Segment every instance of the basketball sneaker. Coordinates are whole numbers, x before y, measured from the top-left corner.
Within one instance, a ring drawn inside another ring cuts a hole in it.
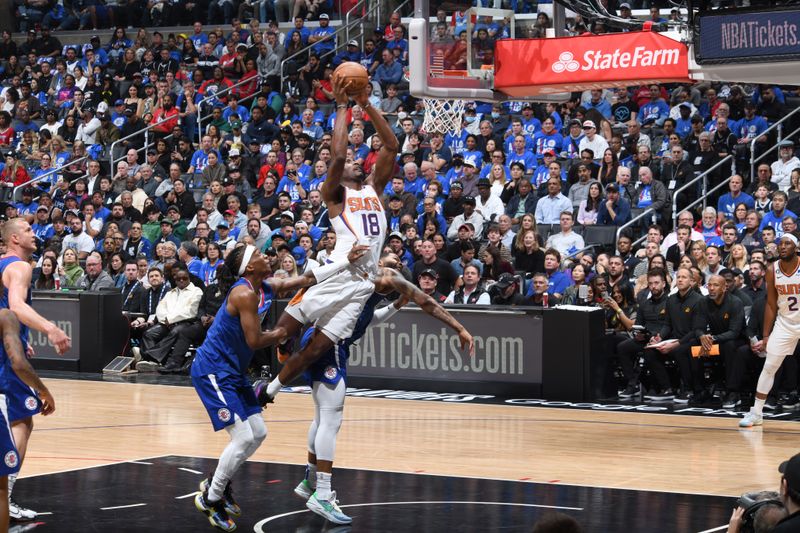
[[[264,379],[260,379],[253,382],[253,389],[259,404],[262,408],[266,408],[267,404],[274,403],[274,397],[270,396],[267,391],[268,389],[269,381]]]
[[[226,487],[223,496],[225,504],[225,508],[228,514],[237,517],[241,516],[241,509],[233,497],[232,484],[229,482]],[[199,488],[202,493],[207,494],[208,492],[213,475],[210,475],[200,483]]]
[[[751,410],[739,421],[739,426],[744,428],[751,427],[763,424],[763,419],[762,415],[755,412]]]
[[[309,479],[304,479],[294,488],[294,493],[305,501],[309,501],[308,500],[314,492],[314,490],[308,480]]]
[[[198,492],[195,498],[195,505],[198,510],[206,515],[210,524],[219,529],[227,532],[236,531],[236,525],[229,516],[225,508],[226,506],[224,500],[213,502],[207,501],[207,492]]]
[[[34,511],[23,507],[18,504],[12,500],[9,500],[9,516],[12,521],[28,521],[33,520],[37,517],[37,513]]]
[[[335,491],[331,491],[331,495],[329,499],[319,499],[316,492],[313,493],[306,503],[308,509],[331,522],[338,525],[344,525],[352,523],[352,518],[344,514],[339,507]]]

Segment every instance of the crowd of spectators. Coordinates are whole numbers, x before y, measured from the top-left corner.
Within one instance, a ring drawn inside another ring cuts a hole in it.
[[[186,347],[201,340],[230,283],[230,273],[219,274],[221,261],[237,242],[254,243],[272,259],[276,276],[294,275],[327,257],[336,241],[319,191],[328,171],[333,118],[330,72],[343,61],[358,61],[370,71],[374,88],[372,102],[394,127],[401,148],[395,176],[383,192],[389,232],[385,249],[399,255],[407,277],[441,302],[469,305],[597,305],[606,309],[610,353],[615,355],[626,379],[619,392],[627,399],[643,393],[655,400],[705,400],[709,390],[726,392],[725,405],[737,405],[758,362],[760,331],[749,318],[763,299],[765,271],[784,232],[796,233],[800,201],[800,164],[788,139],[749,176],[749,147],[753,140],[760,155],[776,143],[766,128],[787,113],[786,101],[795,94],[786,88],[729,84],[657,85],[575,93],[566,103],[469,103],[457,133],[422,132],[423,105],[409,95],[403,74],[408,52],[407,31],[396,12],[361,45],[355,40],[335,49],[324,12],[312,32],[300,15],[286,34],[271,24],[233,22],[227,32],[195,22],[188,33],[166,36],[141,29],[131,38],[122,26],[105,45],[96,36],[81,46],[64,46],[45,23],[18,45],[6,34],[0,46],[3,88],[0,94],[0,188],[5,218],[24,216],[32,223],[39,245],[34,286],[40,289],[118,287],[132,319],[141,357],[168,372],[181,368]],[[357,106],[348,109],[350,159],[370,171],[381,144],[365,112]],[[697,323],[677,326],[666,318],[673,298],[686,298],[688,289],[697,301]],[[691,357],[691,346],[719,343],[724,379],[707,379],[707,358]],[[699,184],[674,192],[730,155],[708,175],[708,188],[731,178],[719,193],[707,196],[708,208],[694,202],[704,194]],[[785,364],[784,396],[770,403],[795,407],[797,369]],[[459,25],[434,25],[432,38],[455,43]],[[680,339],[680,347],[657,353],[646,344],[652,340]],[[614,236],[615,230],[646,209],[653,214]],[[283,85],[279,73],[281,60],[296,52]],[[603,242],[589,240],[592,227],[612,229]],[[488,23],[475,31],[498,37],[503,28]],[[671,374],[664,361],[675,360],[681,375]],[[715,319],[719,308],[726,308],[724,324]],[[672,206],[680,212],[675,228],[672,223]],[[643,246],[631,246],[643,234]]]

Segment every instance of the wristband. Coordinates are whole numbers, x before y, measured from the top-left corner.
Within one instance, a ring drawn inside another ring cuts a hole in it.
[[[337,104],[337,109],[346,109],[348,107],[347,104]]]
[[[313,268],[311,271],[315,278],[317,283],[322,283],[323,281],[340,272],[349,265],[349,261],[344,260],[344,261],[329,263]]]

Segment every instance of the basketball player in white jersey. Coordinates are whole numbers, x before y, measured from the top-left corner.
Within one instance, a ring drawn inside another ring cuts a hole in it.
[[[349,99],[347,95],[348,82],[334,79],[333,86],[337,107],[331,146],[332,158],[328,176],[320,188],[333,227],[336,233],[336,245],[328,260],[336,261],[348,253],[354,244],[367,245],[368,250],[363,259],[338,275],[295,296],[279,319],[276,327],[284,327],[288,338],[295,338],[304,324],[315,323],[315,333],[304,348],[287,359],[278,376],[269,384],[266,393],[271,402],[283,385],[289,383],[312,363],[339,342],[350,337],[364,305],[375,290],[374,282],[386,233],[387,222],[380,195],[393,175],[399,145],[395,135],[381,113],[370,104],[368,87],[352,98],[366,111],[382,143],[372,174],[366,177],[360,164],[346,162],[348,138],[347,110]]]
[[[767,270],[766,279],[767,285],[766,304],[764,314],[763,341],[766,347],[766,360],[758,381],[754,405],[739,423],[739,427],[750,427],[763,424],[762,412],[767,398],[773,386],[775,374],[780,367],[785,357],[793,353],[800,338],[800,259],[797,254],[798,240],[793,234],[787,233],[781,237],[778,245],[779,251],[779,261],[774,262]]]

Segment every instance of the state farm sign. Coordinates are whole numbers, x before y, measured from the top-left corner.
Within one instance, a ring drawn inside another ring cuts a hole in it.
[[[497,41],[495,51],[495,89],[516,97],[598,88],[617,87],[652,83],[688,81],[688,51],[684,44],[653,32],[633,32],[607,35],[544,39],[510,39]]]

